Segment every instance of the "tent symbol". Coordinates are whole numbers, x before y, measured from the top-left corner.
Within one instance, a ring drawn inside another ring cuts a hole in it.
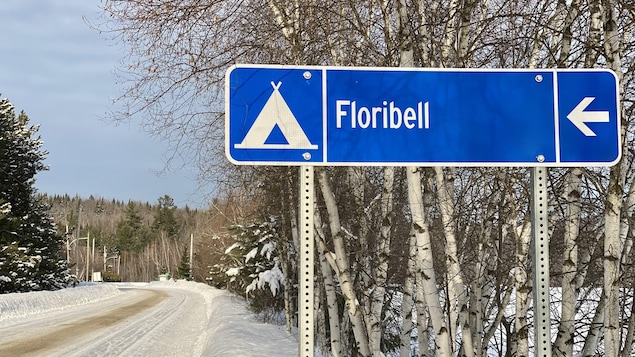
[[[271,82],[273,88],[273,92],[256,118],[252,126],[247,133],[241,143],[233,145],[235,148],[258,149],[317,149],[318,146],[311,143],[279,91],[282,81],[275,84]],[[286,144],[271,144],[266,142],[271,133],[277,125],[288,143]]]

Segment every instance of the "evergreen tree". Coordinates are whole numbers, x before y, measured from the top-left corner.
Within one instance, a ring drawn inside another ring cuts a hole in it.
[[[128,251],[139,252],[149,243],[149,232],[143,224],[143,220],[134,202],[130,201],[128,204],[125,217],[117,223],[117,230],[115,239],[117,248],[121,251]]]
[[[178,267],[177,268],[177,277],[180,279],[191,280],[190,267],[189,256],[189,252],[187,247],[185,247],[181,256],[181,259]]]
[[[156,232],[164,232],[169,238],[176,238],[178,235],[180,227],[175,217],[175,212],[177,208],[174,204],[174,200],[168,195],[165,195],[158,199],[158,208],[155,214],[152,228]]]
[[[29,126],[29,120],[24,111],[16,117],[13,105],[6,99],[0,99],[0,293],[22,292],[38,290],[52,290],[64,287],[69,277],[66,262],[58,257],[64,240],[56,232],[48,206],[41,202],[36,196],[35,175],[40,171],[47,169],[43,162],[47,152],[41,149],[43,144],[37,133],[39,126]]]
[[[228,228],[228,233],[235,238],[235,243],[225,250],[226,258],[223,262],[212,267],[210,273],[213,283],[217,286],[223,286],[244,296],[249,296],[250,306],[255,312],[261,312],[269,309],[282,311],[284,303],[283,298],[280,292],[284,287],[284,281],[285,277],[280,267],[279,251],[277,247],[279,222],[273,216],[267,221],[247,226],[235,225]]]

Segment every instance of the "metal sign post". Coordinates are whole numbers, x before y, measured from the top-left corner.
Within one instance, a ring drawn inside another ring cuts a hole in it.
[[[304,357],[312,357],[314,354],[314,223],[313,219],[314,209],[314,168],[311,166],[302,166],[300,169],[300,231],[301,235],[300,246],[299,305],[300,316],[298,317],[299,325],[299,356]]]
[[[550,300],[549,289],[550,285],[549,266],[549,240],[548,217],[547,176],[547,168],[541,167],[533,167],[531,173],[532,189],[531,193],[532,201],[532,207],[531,211],[532,219],[532,246],[533,250],[532,271],[534,285],[533,289],[535,350],[534,355],[542,357],[551,357],[551,337]]]

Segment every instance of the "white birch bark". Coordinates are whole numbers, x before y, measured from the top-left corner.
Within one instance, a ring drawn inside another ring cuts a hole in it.
[[[422,268],[420,264],[417,264],[415,281],[416,293],[415,297],[416,315],[416,322],[419,356],[427,356],[434,355],[434,351],[430,352],[430,341],[431,343],[430,330],[434,330],[426,303],[425,285],[424,281],[426,278],[422,272]],[[420,251],[417,247],[417,237],[413,232],[412,240],[414,240],[416,259],[420,259],[419,255]]]
[[[434,66],[434,63],[432,63],[431,55],[426,46],[422,46],[420,53],[422,60],[423,66]],[[419,32],[421,36],[424,43],[430,43],[431,41],[429,32],[426,28],[427,24],[426,21],[421,21],[421,24],[419,28]],[[424,1],[419,0],[417,6],[418,11],[418,15],[421,19],[425,19],[426,15],[425,13],[428,8]],[[405,0],[400,0],[402,9],[406,9]],[[404,16],[402,22],[407,20],[407,16]],[[431,6],[438,6],[435,1]],[[400,10],[403,11],[405,15],[405,10]],[[410,65],[404,65],[407,66],[412,66]]]
[[[601,38],[602,16],[602,8],[600,0],[588,0],[588,6],[590,13],[590,18],[588,38],[588,45],[586,46],[585,61],[584,68],[591,68],[595,67],[599,54],[598,48],[600,43]]]
[[[618,356],[620,351],[619,299],[619,281],[620,263],[622,251],[620,239],[620,226],[621,200],[623,187],[620,182],[621,170],[618,168],[623,165],[619,164],[611,170],[610,179],[608,189],[608,194],[606,199],[605,224],[604,255],[604,289],[606,297],[605,305],[606,305],[604,322],[605,344],[605,352],[607,356]]]
[[[550,31],[551,35],[548,41],[548,49],[550,54],[548,63],[550,67],[557,65],[557,61],[559,49],[561,49],[562,31],[564,28],[566,4],[566,0],[558,0],[556,6],[547,23],[546,27],[553,30]]]
[[[345,356],[344,347],[342,343],[342,330],[340,322],[340,313],[337,302],[337,297],[336,284],[333,278],[333,273],[337,273],[337,265],[332,253],[328,249],[325,242],[326,239],[322,224],[321,218],[318,210],[315,210],[314,215],[315,238],[318,249],[318,255],[320,270],[322,276],[325,293],[327,311],[328,315],[330,332],[330,350],[333,357]]]
[[[516,293],[514,326],[514,330],[516,338],[516,356],[523,357],[529,356],[528,329],[528,325],[527,312],[529,307],[530,295],[532,288],[527,269],[529,264],[528,256],[531,239],[531,231],[529,222],[527,220],[522,226],[518,227],[510,216],[509,226],[513,227],[512,231],[516,239],[516,259],[514,271],[514,285]]]
[[[605,352],[607,356],[619,356],[621,345],[619,311],[619,285],[620,265],[622,253],[622,243],[620,239],[620,217],[622,209],[622,201],[627,160],[623,160],[611,168],[606,200],[604,254],[604,290],[606,298],[605,305],[604,334]],[[609,68],[617,72],[618,80],[622,79],[621,57],[617,24],[615,16],[615,2],[611,0],[602,0],[602,9],[604,28],[604,52]],[[621,143],[624,152],[628,151],[624,139],[623,131]]]
[[[528,251],[531,239],[531,235],[529,230],[526,226],[517,236],[516,263],[514,275],[515,275],[516,302],[515,307],[516,308],[514,321],[516,340],[516,346],[517,356],[528,356],[529,352],[528,333],[528,324],[527,313],[529,306],[531,288],[531,283],[526,269],[528,265]]]
[[[369,228],[365,209],[364,198],[366,179],[366,168],[362,167],[355,166],[347,168],[347,172],[349,187],[353,198],[352,202],[359,227],[355,234],[356,239],[359,243],[360,249],[356,252],[353,264],[360,266],[354,270],[360,272],[354,279],[361,288],[357,291],[369,291],[374,289],[373,278],[374,270],[371,266],[370,248],[368,242],[368,234]],[[367,331],[367,335],[369,339],[369,346],[371,349],[371,354],[375,354],[374,346],[371,342],[371,335],[372,323],[378,323],[379,318],[374,319],[371,313],[371,301],[370,297],[363,293],[357,295],[359,303],[364,313],[363,317]]]
[[[406,271],[406,278],[404,284],[403,300],[401,314],[402,320],[400,350],[400,356],[405,357],[410,356],[411,349],[410,344],[413,324],[412,319],[413,308],[417,299],[417,295],[415,289],[415,285],[417,274],[417,266],[416,259],[417,255],[416,240],[415,236],[411,235],[409,240],[408,259],[408,267]],[[408,20],[408,14],[405,0],[399,0],[397,3],[397,30],[401,39],[401,45],[399,49],[399,67],[413,67],[414,63],[412,36],[406,24]],[[417,335],[420,341],[425,338],[419,330]],[[419,347],[419,355],[422,355],[421,346]],[[421,305],[421,313],[425,308]]]
[[[381,11],[383,14],[383,21],[384,43],[386,47],[386,52],[390,52],[390,47],[394,37],[393,32],[393,26],[391,26],[392,22],[393,22],[392,17],[393,16],[392,7],[393,0],[380,0]]]
[[[488,345],[503,317],[505,308],[508,305],[511,294],[511,287],[505,290],[503,286],[496,285],[493,277],[486,272],[490,269],[495,271],[498,264],[497,256],[501,242],[493,236],[493,219],[497,214],[496,209],[502,196],[501,192],[493,189],[491,193],[492,196],[485,212],[482,232],[482,241],[479,245],[478,258],[475,269],[477,273],[477,278],[471,285],[472,293],[470,297],[470,311],[473,336],[473,340],[475,345],[475,355],[482,357],[487,350]],[[503,304],[494,306],[492,298],[501,294],[498,289],[508,292],[502,297]],[[492,314],[491,309],[496,308],[497,312],[493,320],[486,327],[485,323]],[[513,279],[508,279],[507,288],[513,284]],[[490,306],[490,301],[492,301],[491,308],[487,308]]]
[[[330,266],[325,257],[324,251],[320,249],[318,254],[320,267],[326,296],[326,304],[328,315],[328,320],[330,331],[330,344],[331,354],[335,357],[345,356],[342,344],[341,343],[341,332],[339,317],[339,309],[338,309],[335,283],[332,277],[332,271]]]
[[[573,36],[572,31],[572,26],[574,22],[578,18],[580,9],[579,10],[581,0],[572,0],[568,8],[567,14],[562,32],[562,38],[560,46],[560,52],[557,64],[557,66],[563,68],[567,68],[569,62],[568,59],[570,55]]]
[[[457,58],[457,67],[469,67],[468,55],[471,49],[470,44],[475,33],[471,31],[472,19],[473,13],[479,2],[486,2],[488,1],[474,0],[464,0],[463,7],[460,11],[460,25],[458,33]],[[481,22],[479,22],[479,27],[481,26]]]
[[[381,226],[377,244],[377,266],[372,268],[374,271],[374,279],[375,283],[372,291],[370,295],[370,312],[368,316],[369,341],[371,350],[376,354],[380,353],[381,349],[382,331],[382,324],[381,317],[384,303],[386,288],[389,257],[390,257],[390,246],[392,222],[393,191],[394,179],[394,167],[384,167],[383,187],[381,201]]]
[[[635,308],[635,299],[630,299],[632,300],[630,306],[631,316],[628,320],[628,325],[626,333],[624,339],[624,346],[621,353],[621,357],[630,357],[632,354],[633,345],[635,334],[635,320],[632,315]],[[635,288],[635,283],[631,285],[631,289]]]
[[[419,356],[426,356],[430,353],[429,349],[428,318],[432,324],[435,335],[435,354],[439,356],[451,356],[451,343],[448,330],[440,301],[433,265],[429,231],[425,217],[423,202],[423,193],[421,187],[421,178],[417,169],[407,168],[408,193],[409,203],[412,215],[413,229],[413,234],[410,239],[410,254],[415,254],[416,258],[411,259],[419,263],[411,268],[416,270],[414,283],[416,288],[415,303],[417,314],[417,324]],[[402,40],[400,50],[400,67],[414,67],[413,40],[409,28],[405,25],[408,21],[407,6],[405,0],[399,0],[398,5],[398,12],[397,21],[399,28],[398,32]],[[409,341],[409,333],[403,331],[402,336],[402,345],[401,352],[403,356],[409,348],[404,345],[404,341]],[[428,53],[424,48],[424,64],[428,61]],[[422,28],[425,37],[426,30]],[[419,9],[425,8],[420,4]],[[409,316],[409,311],[404,314]]]
[[[400,67],[414,67],[413,41],[411,31],[407,25],[408,21],[407,5],[405,0],[399,0],[397,4],[397,23],[400,40],[399,57],[400,55],[399,64]]]
[[[605,310],[606,306],[605,301],[605,295],[603,292],[595,312],[591,325],[584,342],[583,348],[580,355],[582,357],[588,357],[597,356],[596,350],[599,344],[600,339],[603,334],[603,321],[605,317]]]
[[[371,356],[371,354],[363,318],[364,314],[362,310],[355,292],[343,235],[340,222],[338,209],[325,170],[322,168],[316,169],[318,180],[322,194],[329,217],[329,224],[333,241],[335,260],[337,267],[338,278],[350,320],[352,329],[356,340],[358,351],[361,356]]]
[[[400,338],[400,357],[409,357],[411,354],[411,336],[413,328],[413,312],[415,292],[416,261],[416,242],[413,234],[409,238],[409,243],[408,260],[405,280],[403,287],[403,297],[401,313],[402,323]],[[419,334],[420,340],[422,338]]]
[[[276,20],[281,27],[281,31],[283,35],[289,42],[294,53],[296,60],[299,53],[298,47],[299,45],[297,35],[299,32],[299,3],[294,6],[295,10],[292,14],[286,11],[284,7],[279,6],[278,0],[269,0],[268,3],[269,7],[273,13]]]
[[[436,183],[444,235],[446,244],[445,251],[448,280],[448,296],[450,307],[449,314],[451,327],[458,326],[461,330],[461,336],[463,340],[464,352],[467,357],[474,357],[474,344],[472,340],[472,333],[469,322],[468,315],[469,310],[468,306],[467,292],[463,281],[461,269],[459,265],[459,261],[457,243],[456,239],[454,201],[452,194],[454,190],[454,168],[447,169],[447,175],[442,168],[437,166],[435,169]],[[451,341],[457,341],[456,336],[457,332],[452,329],[450,336]]]
[[[346,346],[342,343],[343,339],[342,334],[343,329],[340,323],[340,312],[337,303],[337,292],[333,278],[335,263],[334,259],[329,259],[333,254],[326,249],[326,244],[324,244],[324,231],[319,227],[319,232],[320,238],[316,239],[319,248],[318,256],[324,287],[324,292],[326,299],[326,308],[328,313],[329,321],[330,336],[329,340],[331,353],[334,357],[346,356],[345,349]],[[316,213],[315,217],[320,216]],[[314,220],[315,224],[318,222]]]
[[[411,211],[413,228],[416,239],[418,256],[421,272],[419,276],[421,279],[421,285],[432,324],[435,336],[435,355],[442,357],[448,357],[452,355],[451,343],[448,330],[442,308],[438,289],[436,283],[436,274],[433,266],[432,251],[429,228],[426,220],[423,203],[423,193],[421,187],[421,177],[417,168],[407,168],[408,194],[409,207]]]
[[[458,12],[459,8],[459,0],[450,0],[448,8],[449,8],[448,22],[447,22],[441,46],[441,56],[440,67],[447,67],[449,66],[448,62],[451,50],[453,49],[453,45],[457,42],[457,20],[456,16]]]
[[[577,293],[575,277],[577,272],[578,262],[578,245],[577,241],[580,228],[580,213],[581,209],[580,196],[580,188],[581,184],[582,170],[578,168],[574,168],[568,172],[565,187],[565,194],[567,198],[567,209],[565,219],[564,248],[562,279],[562,292],[561,315],[558,334],[553,346],[553,356],[572,356],[575,330],[575,309],[577,298]]]

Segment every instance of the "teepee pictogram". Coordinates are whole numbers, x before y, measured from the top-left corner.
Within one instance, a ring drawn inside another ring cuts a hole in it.
[[[282,81],[275,84],[271,82],[273,88],[273,92],[256,118],[252,126],[247,133],[241,143],[233,145],[236,148],[259,149],[317,149],[318,146],[311,143],[279,91]],[[265,143],[277,125],[287,142],[286,144],[275,143]]]

